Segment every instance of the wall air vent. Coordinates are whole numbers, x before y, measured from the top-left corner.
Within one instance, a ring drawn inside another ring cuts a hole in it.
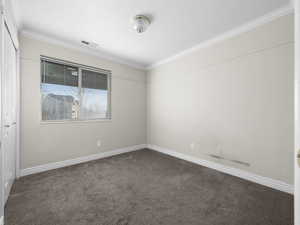
[[[215,159],[229,161],[235,163],[240,164],[244,166],[250,167],[251,166],[250,163],[241,161],[239,160],[225,158],[221,156],[213,154],[207,154],[208,156],[213,158]]]

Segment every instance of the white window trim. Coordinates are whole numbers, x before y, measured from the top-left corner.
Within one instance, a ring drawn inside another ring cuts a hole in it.
[[[108,115],[110,115],[106,118],[88,119],[83,119],[77,118],[79,119],[61,120],[42,120],[42,98],[41,89],[40,92],[40,124],[57,124],[76,123],[74,124],[80,123],[111,122],[112,122],[112,108],[111,103],[112,103],[111,99],[112,91],[111,85],[112,77],[111,72],[110,70],[106,70],[95,67],[72,62],[55,58],[42,55],[40,57],[40,62],[44,61],[62,64],[77,67],[79,70],[79,84],[78,86],[81,90],[81,78],[82,80],[81,70],[83,69],[91,71],[98,72],[104,74],[106,74],[108,78]],[[41,75],[41,73],[39,77],[40,81],[40,85],[42,84]]]
[[[74,124],[91,123],[97,123],[110,122],[114,121],[110,118],[106,118],[108,119],[97,119],[81,120],[77,119],[79,120],[41,120],[40,123],[41,125],[54,124]]]

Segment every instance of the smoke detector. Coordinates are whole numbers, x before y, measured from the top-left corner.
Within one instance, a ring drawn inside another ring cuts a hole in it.
[[[138,33],[142,33],[147,29],[151,22],[149,18],[143,15],[136,15],[133,19],[133,27]]]

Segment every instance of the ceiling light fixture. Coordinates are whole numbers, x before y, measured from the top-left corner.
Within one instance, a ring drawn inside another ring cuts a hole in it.
[[[142,33],[147,29],[151,22],[149,18],[143,15],[136,15],[133,20],[133,27],[138,33]]]

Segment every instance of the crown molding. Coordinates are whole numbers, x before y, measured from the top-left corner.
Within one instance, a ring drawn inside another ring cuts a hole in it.
[[[37,40],[64,47],[70,49],[74,50],[97,57],[97,58],[106,60],[124,65],[135,68],[136,69],[145,70],[145,66],[122,59],[119,57],[110,55],[106,53],[102,52],[98,50],[94,50],[78,44],[69,43],[65,41],[55,38],[41,34],[26,29],[22,29],[20,32],[20,36],[21,35],[28,38]]]
[[[37,33],[27,29],[20,30],[20,34],[32,39],[43,41],[49,43],[58,45],[97,57],[102,59],[132,67],[137,69],[144,70],[150,70],[162,65],[170,62],[187,55],[200,49],[205,48],[217,43],[233,37],[240,34],[244,33],[263,25],[276,19],[282,16],[287,15],[293,13],[294,5],[294,1],[290,0],[289,4],[283,7],[269,13],[265,15],[226,32],[216,36],[197,45],[182,51],[172,56],[159,61],[147,66],[146,66],[123,59],[119,57],[110,55],[106,53],[96,50],[90,49],[84,46],[79,45],[70,43],[62,40]]]
[[[172,56],[157,62],[146,67],[146,70],[150,70],[162,65],[170,62],[187,55],[200,49],[205,48],[217,43],[233,37],[240,34],[244,33],[263,25],[276,19],[282,16],[287,15],[293,13],[294,9],[294,5],[293,0],[291,0],[289,4],[287,6],[280,8],[265,15],[235,28],[219,35],[218,35],[211,39],[204,41],[197,45],[182,51]]]

